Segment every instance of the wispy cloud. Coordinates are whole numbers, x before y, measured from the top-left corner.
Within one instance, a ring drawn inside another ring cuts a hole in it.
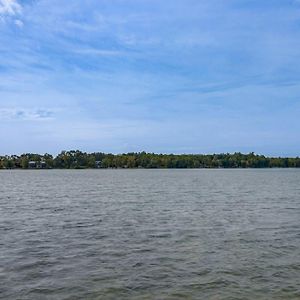
[[[19,26],[17,27],[22,28],[24,25],[23,21],[22,21],[18,19],[17,18],[14,22],[16,26]]]
[[[112,50],[106,49],[88,48],[77,48],[79,49],[74,49],[73,52],[79,54],[86,55],[103,56],[118,56],[124,54],[124,51]]]
[[[14,108],[0,108],[0,121],[11,121],[15,120],[24,121],[42,121],[49,120],[53,119],[54,115],[54,112],[49,110],[41,109],[34,109]]]
[[[20,4],[16,1],[18,0],[0,0],[0,16],[6,16],[4,15],[14,16],[21,13],[22,12],[22,8]]]
[[[12,20],[16,27],[22,28],[24,24],[22,20],[19,18],[22,13],[22,7],[17,0],[0,0],[0,23],[5,24],[7,20]]]

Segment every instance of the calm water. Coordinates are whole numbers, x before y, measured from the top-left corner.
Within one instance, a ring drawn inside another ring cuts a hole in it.
[[[300,170],[78,170],[0,171],[0,299],[7,299],[300,299]]]

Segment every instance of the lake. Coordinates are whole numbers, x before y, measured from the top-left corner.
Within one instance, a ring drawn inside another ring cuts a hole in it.
[[[300,299],[300,169],[190,170],[142,170],[2,170],[0,175],[0,299],[207,299]]]

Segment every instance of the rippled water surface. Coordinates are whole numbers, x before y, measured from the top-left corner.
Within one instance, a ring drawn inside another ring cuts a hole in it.
[[[0,171],[0,299],[300,299],[300,170],[269,170],[66,170]]]

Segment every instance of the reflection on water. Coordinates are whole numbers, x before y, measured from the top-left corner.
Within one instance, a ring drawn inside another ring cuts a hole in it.
[[[0,171],[0,299],[300,299],[300,170],[74,170]]]

